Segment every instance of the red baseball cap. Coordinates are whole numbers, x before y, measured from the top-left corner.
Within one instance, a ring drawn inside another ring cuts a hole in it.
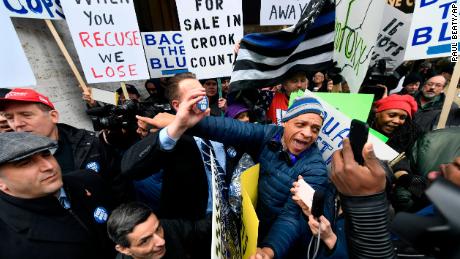
[[[15,88],[10,91],[10,92],[6,94],[4,98],[0,98],[0,105],[3,106],[6,101],[15,101],[24,102],[41,103],[46,105],[49,107],[54,110],[55,108],[54,106],[48,98],[32,89],[20,88]]]

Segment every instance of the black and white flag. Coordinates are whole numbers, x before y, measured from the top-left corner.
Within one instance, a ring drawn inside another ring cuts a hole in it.
[[[282,82],[285,76],[297,71],[301,71],[312,72],[325,70],[333,66],[334,35],[335,21],[335,5],[329,0],[312,0],[308,5],[297,24],[284,30],[280,31],[265,33],[255,33],[246,35],[241,41],[237,59],[231,77],[231,91],[233,92],[248,88],[260,88],[277,85]]]

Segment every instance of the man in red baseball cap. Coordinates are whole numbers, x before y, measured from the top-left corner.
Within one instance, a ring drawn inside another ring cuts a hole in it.
[[[104,178],[111,184],[119,169],[116,163],[117,159],[114,153],[108,146],[101,142],[95,132],[91,132],[83,129],[79,129],[69,125],[58,123],[59,115],[52,102],[46,96],[31,89],[16,88],[11,90],[4,98],[0,98],[0,109],[7,120],[10,127],[17,132],[30,132],[37,135],[45,136],[58,142],[58,147],[54,155],[58,162],[64,175],[78,169],[88,169],[100,174]],[[121,186],[125,183],[119,183]]]
[[[16,88],[12,90],[2,98],[0,98],[0,110],[4,111],[4,116],[8,121],[8,123],[13,130],[19,132],[31,132],[40,135],[45,136],[57,141],[58,139],[58,130],[56,125],[58,121],[59,115],[50,100],[45,96],[31,89]]]

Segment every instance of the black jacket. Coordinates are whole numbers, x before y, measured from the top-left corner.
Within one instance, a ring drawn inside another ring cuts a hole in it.
[[[137,179],[143,179],[163,169],[163,179],[160,202],[160,207],[158,215],[162,222],[167,219],[185,220],[193,222],[210,222],[210,217],[206,217],[206,212],[208,196],[208,184],[203,162],[200,151],[194,138],[187,135],[184,135],[178,140],[174,149],[170,151],[165,151],[160,148],[159,132],[149,135],[131,147],[124,155],[122,161],[122,172],[125,176]],[[209,258],[211,245],[211,227],[204,227],[198,231],[196,228],[194,234],[187,237],[187,242],[193,242],[192,246],[189,250],[192,258]],[[185,235],[184,230],[177,229],[177,235]],[[171,255],[172,250],[167,254]]]
[[[206,235],[212,226],[211,220],[205,219],[199,221],[175,220],[160,219],[160,223],[164,230],[164,234],[166,253],[162,259],[169,259],[208,258],[210,255],[210,250],[199,256],[193,255],[194,249],[203,242],[203,238],[207,239]],[[115,259],[132,259],[132,257],[124,254],[118,253]]]
[[[13,197],[0,191],[0,258],[13,258],[17,259],[28,258],[38,259],[45,258],[67,258],[71,259],[90,258],[113,258],[115,253],[113,244],[107,237],[105,223],[97,223],[94,217],[94,213],[97,208],[104,208],[109,214],[112,210],[111,199],[99,177],[92,172],[85,172],[77,171],[63,177],[65,191],[71,203],[71,209],[67,210],[63,208],[56,197],[50,196],[34,199],[24,199]]]
[[[159,218],[198,220],[205,217],[208,197],[208,186],[206,174],[200,151],[193,137],[183,135],[177,142],[175,148],[171,151],[165,151],[160,148],[159,132],[146,137],[134,145],[128,150],[124,154],[121,165],[122,173],[127,177],[139,180],[147,177],[162,170],[164,171],[160,203]]]
[[[75,170],[82,169],[90,169],[99,173],[103,172],[103,174],[111,174],[112,170],[116,169],[116,158],[114,157],[114,153],[110,152],[106,146],[98,139],[95,132],[88,131],[83,129],[78,129],[69,125],[59,123],[57,125],[58,129],[59,139],[65,138],[70,145],[72,150],[74,160]]]
[[[421,103],[422,94],[419,90],[414,97],[416,100],[419,108],[414,117],[414,122],[421,128],[423,132],[427,132],[433,130],[437,125],[442,108],[446,97],[444,93],[441,93],[438,99],[432,102],[426,104],[422,108]],[[459,124],[457,111],[458,107],[457,103],[452,103],[450,110],[450,113],[447,125],[451,126],[455,126]]]
[[[123,202],[131,200],[133,196],[131,183],[120,176],[120,155],[118,155],[116,151],[99,139],[95,132],[88,131],[84,129],[80,129],[64,124],[57,124],[59,137],[60,141],[65,138],[67,144],[70,144],[73,156],[75,168],[72,170],[87,169],[92,170],[98,173],[111,188],[116,200],[120,202]],[[62,162],[57,159],[60,166]],[[64,176],[67,172],[63,172]]]

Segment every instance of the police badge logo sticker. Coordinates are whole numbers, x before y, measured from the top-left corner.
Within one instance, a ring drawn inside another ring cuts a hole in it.
[[[236,148],[230,147],[227,149],[227,152],[228,156],[232,158],[236,157],[237,153],[238,152],[234,149]]]
[[[96,222],[100,224],[106,223],[108,218],[108,214],[107,210],[103,207],[97,207],[94,211],[93,216]]]
[[[89,162],[86,166],[85,168],[89,170],[92,170],[96,172],[97,174],[100,170],[100,166],[98,162]]]
[[[209,106],[209,104],[207,96],[204,96],[204,98],[196,104],[197,107],[200,111],[205,112]]]

